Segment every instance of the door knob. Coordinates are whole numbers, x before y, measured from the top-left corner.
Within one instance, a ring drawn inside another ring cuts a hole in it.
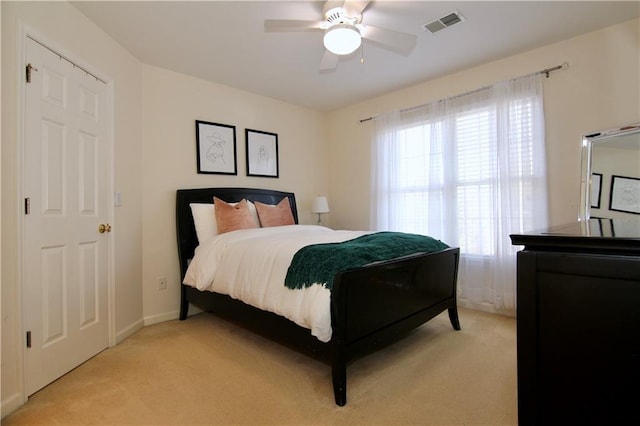
[[[99,234],[100,233],[111,232],[111,228],[112,229],[110,224],[100,224],[98,227]]]

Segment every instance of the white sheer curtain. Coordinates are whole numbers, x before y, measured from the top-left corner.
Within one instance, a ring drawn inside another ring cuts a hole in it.
[[[372,195],[371,222],[376,229],[418,233],[432,236],[461,249],[458,288],[459,305],[489,311],[515,314],[516,253],[520,248],[511,246],[509,234],[546,227],[548,218],[542,80],[539,74],[499,83],[491,87],[449,99],[435,102],[407,111],[394,111],[375,118],[372,157]]]

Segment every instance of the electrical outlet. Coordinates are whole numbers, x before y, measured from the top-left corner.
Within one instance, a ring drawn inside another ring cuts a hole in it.
[[[167,278],[165,277],[159,277],[158,280],[158,286],[159,290],[166,290],[167,288]]]

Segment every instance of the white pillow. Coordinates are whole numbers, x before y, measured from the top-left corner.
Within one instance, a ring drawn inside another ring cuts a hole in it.
[[[197,236],[199,242],[203,242],[217,234],[217,228],[213,203],[191,203],[190,206],[193,218]]]
[[[212,203],[190,203],[190,207],[191,209],[197,236],[199,244],[219,234],[218,233],[215,215],[215,205]],[[252,202],[248,201],[249,210],[257,225],[258,228],[260,225],[256,208]],[[229,203],[235,205],[236,203]]]

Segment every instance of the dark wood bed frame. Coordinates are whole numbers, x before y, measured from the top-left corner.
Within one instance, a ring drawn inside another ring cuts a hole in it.
[[[320,358],[331,365],[335,400],[338,406],[346,405],[346,364],[357,356],[389,343],[447,310],[453,329],[460,330],[456,300],[456,288],[459,257],[459,248],[451,248],[442,251],[428,254],[423,253],[374,264],[336,274],[331,299],[332,339],[326,343],[317,340],[308,329],[299,326],[285,318],[253,307],[225,295],[199,290],[183,284],[181,288],[180,320],[187,319],[189,304],[232,320],[279,342]],[[198,242],[189,203],[212,203],[215,196],[228,202],[236,202],[244,199],[276,205],[284,196],[289,199],[296,224],[298,219],[294,193],[260,189],[236,188],[199,188],[177,190],[176,220],[181,275],[183,279]]]

